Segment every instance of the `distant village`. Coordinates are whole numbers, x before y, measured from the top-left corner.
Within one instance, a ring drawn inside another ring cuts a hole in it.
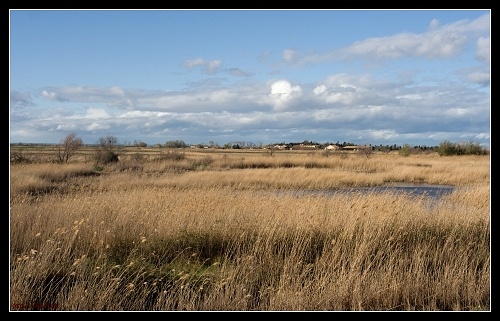
[[[191,148],[220,149],[257,149],[280,150],[312,150],[341,151],[384,151],[386,152],[399,150],[403,147],[395,144],[391,145],[376,145],[366,144],[360,145],[347,142],[340,143],[340,142],[333,143],[329,142],[323,143],[319,143],[312,141],[295,142],[266,144],[256,144],[251,142],[237,141],[227,143],[221,146],[211,140],[208,144],[187,145],[182,141],[177,140],[173,141],[167,141],[165,145],[156,147],[186,148],[187,147]],[[439,146],[433,146],[431,147],[423,145],[411,146],[407,145],[414,150],[420,150],[424,151],[437,149]],[[142,142],[138,142],[135,146],[140,146]]]
[[[305,141],[301,143],[288,143],[272,144],[261,147],[265,149],[280,150],[314,150],[337,151],[396,151],[403,147],[395,144],[389,145],[373,145],[369,144],[365,145],[359,145],[351,143],[343,142],[345,143],[323,143],[323,144]],[[427,150],[433,150],[438,148],[438,146],[429,147],[417,145],[419,146],[409,146],[410,148],[424,151]],[[229,146],[229,148],[254,148],[251,146],[243,146],[243,147],[238,144],[234,145],[234,144]],[[211,147],[205,146],[206,149]],[[224,148],[228,148],[227,146]]]
[[[334,143],[328,142],[324,143],[320,143],[309,141],[298,142],[265,144],[242,141],[235,141],[220,145],[212,141],[208,143],[194,144],[187,144],[182,140],[171,140],[163,144],[158,143],[153,145],[149,145],[144,142],[136,140],[132,142],[126,142],[117,145],[118,147],[165,148],[180,148],[203,149],[252,149],[283,150],[312,150],[339,151],[382,151],[387,152],[400,150],[403,146],[395,144],[389,145],[376,145],[366,144],[362,145],[346,142],[340,143],[338,142]],[[405,143],[405,147],[409,147],[414,150],[429,151],[436,150],[439,146],[429,146],[421,145],[411,146]],[[60,144],[28,143],[20,143],[11,143],[12,146],[57,146]],[[83,146],[91,147],[100,145],[99,144],[83,144]]]

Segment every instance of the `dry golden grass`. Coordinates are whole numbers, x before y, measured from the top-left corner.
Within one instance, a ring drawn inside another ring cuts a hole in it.
[[[440,157],[434,154],[405,157],[388,154],[333,156],[325,157],[322,153],[240,152],[189,151],[181,157],[165,157],[152,153],[126,158],[99,171],[88,161],[74,161],[66,165],[40,162],[24,165],[11,165],[10,216],[10,310],[105,311],[184,310],[191,311],[321,311],[490,310],[490,160],[488,156]],[[345,187],[382,185],[395,182],[455,185],[457,190],[438,199],[387,192],[317,193]]]

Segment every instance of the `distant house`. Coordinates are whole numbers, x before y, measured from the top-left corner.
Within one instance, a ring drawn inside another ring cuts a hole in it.
[[[314,150],[318,147],[315,145],[311,145],[301,144],[297,144],[299,145],[294,145],[290,148],[293,150]]]
[[[372,146],[366,145],[356,145],[354,146],[345,146],[341,149],[345,150],[349,150],[354,151],[370,149],[371,150],[373,149]]]
[[[353,146],[343,146],[342,149],[345,150],[357,151],[359,148],[359,146],[355,145],[351,145]]]
[[[335,145],[329,145],[325,147],[324,150],[339,150],[340,148],[339,146]]]

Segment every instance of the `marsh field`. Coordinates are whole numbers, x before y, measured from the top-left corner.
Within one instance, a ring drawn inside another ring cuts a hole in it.
[[[48,147],[11,147],[10,176],[10,310],[101,311],[490,311],[491,295],[490,156],[440,156],[435,152],[404,157],[395,153],[375,153],[368,155],[353,152],[240,150],[143,148],[135,147],[120,148],[118,162],[102,166],[94,164],[91,148],[82,148],[65,164],[53,162],[55,150]],[[453,190],[438,197],[366,189],[348,192],[351,188],[384,186],[397,184],[453,185]]]

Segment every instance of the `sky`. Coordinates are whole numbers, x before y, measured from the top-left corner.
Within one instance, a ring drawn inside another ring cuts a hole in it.
[[[9,31],[10,143],[60,143],[69,133],[74,133],[86,144],[96,144],[100,137],[115,136],[120,144],[143,142],[152,145],[178,140],[193,144],[245,142],[259,145],[309,141],[321,143],[343,143],[387,145],[437,146],[446,140],[453,143],[473,142],[490,149],[491,101],[490,83],[491,73],[491,10],[210,10],[11,10],[9,14]]]

